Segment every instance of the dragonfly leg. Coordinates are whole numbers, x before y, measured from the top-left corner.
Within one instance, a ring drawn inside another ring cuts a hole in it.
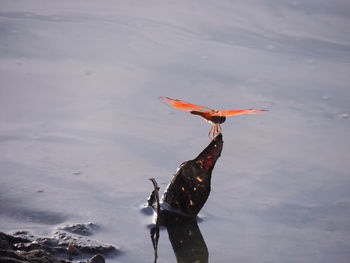
[[[215,135],[216,135],[218,131],[218,127],[217,124],[213,124],[213,128],[212,139],[215,140]]]
[[[209,138],[212,139],[211,137],[211,133],[213,129],[214,125],[212,125],[210,130],[208,134]]]
[[[221,124],[218,124],[219,128],[219,133],[222,133],[222,129]]]

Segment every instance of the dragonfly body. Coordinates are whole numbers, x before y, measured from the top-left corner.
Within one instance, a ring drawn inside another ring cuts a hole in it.
[[[191,114],[202,116],[205,119],[212,124],[220,124],[224,122],[225,122],[226,118],[225,116],[216,115],[212,113],[205,113],[198,111],[190,111]]]

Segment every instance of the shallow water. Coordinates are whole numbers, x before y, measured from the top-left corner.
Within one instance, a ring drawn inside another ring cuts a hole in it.
[[[213,171],[211,195],[200,213],[199,228],[209,253],[209,262],[347,262],[350,257],[350,185],[349,169],[350,95],[350,6],[346,0],[333,1],[331,6],[327,1],[251,1],[244,3],[229,1],[98,1],[29,1],[2,1],[0,15],[0,210],[1,230],[10,233],[15,230],[24,229],[40,235],[51,235],[61,224],[93,222],[102,227],[93,238],[120,247],[122,253],[106,262],[153,262],[153,249],[150,237],[152,216],[142,209],[152,188],[148,178],[155,177],[163,191],[181,162],[194,158],[209,142],[207,135],[210,126],[199,117],[171,109],[160,102],[157,96],[167,96],[218,109],[263,108],[270,110],[264,115],[231,117],[223,124],[224,150]],[[177,262],[166,229],[161,229],[158,249],[158,262]]]

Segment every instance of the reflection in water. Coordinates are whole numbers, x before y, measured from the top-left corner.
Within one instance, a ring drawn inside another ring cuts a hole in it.
[[[159,226],[157,225],[153,227],[152,227],[150,231],[151,238],[154,250],[154,262],[157,262],[158,256],[157,250],[158,250],[159,231]]]
[[[159,188],[155,179],[151,178],[154,188],[148,200],[148,204],[152,207],[155,212],[155,226],[150,230],[150,234],[154,250],[154,262],[157,262],[158,254],[159,226],[166,226],[173,249],[176,256],[177,262],[185,263],[190,262],[203,263],[208,262],[208,250],[197,223],[197,215],[209,196],[210,190],[211,174],[216,162],[220,156],[223,145],[222,136],[220,133],[195,159],[182,163],[173,177],[162,198],[162,202],[160,202],[159,195]]]
[[[175,224],[167,227],[169,238],[171,243],[178,262],[197,262],[203,263],[208,262],[208,250],[206,244],[196,221],[193,220],[182,224]]]
[[[172,224],[167,226],[167,229],[170,241],[178,263],[187,263],[204,263],[208,262],[208,258],[209,254],[206,244],[198,226],[196,219],[184,218],[183,216],[175,215],[173,216],[178,217],[177,221],[181,223]],[[159,236],[159,227],[157,224],[150,230],[154,251],[154,262],[157,262],[158,255],[157,252]]]

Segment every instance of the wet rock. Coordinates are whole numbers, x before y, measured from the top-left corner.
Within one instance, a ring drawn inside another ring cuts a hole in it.
[[[15,252],[16,251],[10,250],[0,250],[0,262],[17,262],[17,260],[21,260],[23,258]]]
[[[37,263],[64,263],[68,261],[62,260],[61,260],[53,256],[49,253],[43,250],[37,249],[38,250],[26,251],[19,251],[17,252],[20,257],[21,257],[21,261],[18,261],[22,263],[23,261]]]
[[[101,256],[104,261],[103,255],[117,254],[118,250],[115,246],[109,244],[105,244],[93,239],[86,237],[87,234],[92,234],[91,230],[99,228],[94,224],[91,223],[87,224],[83,224],[69,225],[58,228],[52,237],[39,237],[33,235],[27,231],[18,231],[11,235],[0,233],[0,257],[0,262],[23,262],[55,262],[54,259],[46,258],[51,255],[72,259],[77,256],[80,259],[87,259],[93,255],[103,254],[95,258],[96,262],[101,262]],[[32,261],[27,260],[28,258]]]
[[[0,262],[19,263],[29,262],[38,263],[66,263],[67,261],[59,259],[54,256],[50,253],[44,250],[40,249],[33,249],[29,250],[29,248],[25,246],[31,244],[31,243],[28,239],[24,239],[20,237],[11,236],[0,232],[0,244],[2,244],[0,248]],[[19,244],[22,244],[23,247],[26,247],[26,250],[19,250],[15,247]],[[21,241],[21,243],[16,243],[17,241]],[[13,250],[14,247],[17,250]],[[23,234],[22,232],[18,234]]]
[[[17,236],[25,235],[29,235],[28,231],[18,230],[20,231],[15,231],[13,234]]]
[[[31,242],[25,243],[15,243],[13,246],[14,249],[19,250],[28,251],[41,248],[41,245],[39,244],[35,241]]]
[[[64,254],[68,253],[67,249],[69,248],[70,244],[75,247],[75,255],[79,255],[86,254],[90,255],[101,254],[107,255],[108,254],[115,253],[119,250],[115,246],[107,244],[102,243],[98,241],[82,236],[74,234],[69,233],[61,230],[55,232],[54,237],[34,237],[29,233],[27,233],[29,239],[24,239],[23,233],[20,233],[21,237],[18,241],[21,241],[13,244],[13,248],[17,250],[30,251],[34,249],[42,249],[48,252],[55,254]],[[24,240],[27,242],[22,242]]]
[[[58,240],[59,244],[59,248],[63,248],[66,249],[69,245],[70,242],[72,242],[79,253],[97,254],[99,253],[103,254],[107,254],[115,252],[117,252],[118,249],[114,246],[108,244],[104,244],[98,241],[88,238],[60,231],[59,231],[55,234],[54,238]]]
[[[0,239],[0,249],[6,250],[10,248],[9,245],[9,243],[5,240]]]
[[[90,263],[105,263],[105,259],[102,255],[98,254],[94,256],[90,259]]]
[[[77,224],[67,225],[59,228],[59,229],[72,233],[85,236],[89,236],[93,234],[94,231],[99,229],[99,226],[93,223],[88,223],[86,224]]]
[[[5,233],[0,232],[0,249],[5,250],[12,249],[16,249],[15,246],[17,244],[23,244],[23,245],[31,241],[29,240],[21,237],[17,237],[5,234]]]
[[[15,231],[11,237],[11,235],[7,235],[7,237],[11,242],[12,243],[26,243],[34,240],[35,239],[33,235],[29,234],[28,231]]]

